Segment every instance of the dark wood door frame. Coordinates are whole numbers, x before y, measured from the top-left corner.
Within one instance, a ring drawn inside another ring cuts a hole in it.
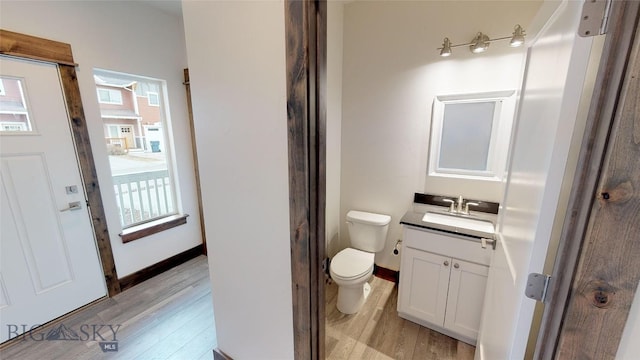
[[[636,1],[613,1],[605,43],[598,72],[568,209],[552,276],[551,296],[545,308],[536,348],[536,358],[593,358],[602,359],[615,357],[640,276],[640,219],[638,215],[640,208],[640,106],[639,72],[640,68],[638,32],[640,12],[640,3]]]
[[[326,183],[325,179],[326,109],[326,25],[327,4],[324,0],[285,0],[285,23],[287,83],[287,109],[289,166],[290,220],[294,345],[295,359],[315,360],[324,359],[324,325],[325,317],[323,260],[325,256],[325,203]]]
[[[207,255],[206,235],[201,186],[199,166],[198,156],[196,142],[195,130],[190,82],[189,72],[188,68],[183,70],[184,80],[183,85],[185,85],[187,105],[189,125],[190,127],[190,134],[194,167],[196,186],[196,190],[198,201],[198,207],[202,240],[202,250],[204,255]]]
[[[0,29],[0,54],[20,58],[47,62],[57,65],[60,77],[72,132],[72,136],[86,193],[87,201],[105,280],[109,296],[122,292],[117,274],[108,230],[94,161],[75,68],[75,64],[70,45],[65,43],[45,39]]]

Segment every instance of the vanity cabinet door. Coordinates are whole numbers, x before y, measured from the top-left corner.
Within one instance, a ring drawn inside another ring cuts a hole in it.
[[[402,259],[402,267],[399,294],[398,311],[442,327],[444,321],[451,262],[451,258],[407,247],[404,251]]]
[[[478,334],[485,292],[488,273],[488,266],[480,265],[452,258],[451,271],[444,327],[469,338],[476,339]]]

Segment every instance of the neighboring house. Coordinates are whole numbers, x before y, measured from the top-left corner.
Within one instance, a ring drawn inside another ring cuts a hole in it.
[[[157,152],[162,150],[163,139],[161,121],[159,90],[159,85],[150,82],[130,81],[103,75],[94,75],[101,114],[103,120],[105,137],[109,153],[114,154],[134,149]]]

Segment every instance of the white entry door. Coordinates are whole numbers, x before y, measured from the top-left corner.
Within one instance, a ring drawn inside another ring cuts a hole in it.
[[[0,223],[0,341],[4,341],[36,325],[45,323],[106,295],[106,286],[99,259],[71,134],[67,113],[56,65],[0,57],[0,73],[3,85],[0,95],[0,116],[24,123],[24,127],[14,127],[0,133],[0,190],[1,194]]]
[[[484,304],[483,315],[476,353],[476,359],[488,360],[501,359],[523,359],[525,352],[535,305],[535,301],[525,297],[524,293],[528,272],[542,272],[555,216],[571,140],[586,73],[592,40],[578,37],[577,32],[582,3],[577,1],[564,1],[543,28],[539,36],[529,49],[519,113],[511,151],[511,159],[498,229],[498,243],[491,262]]]
[[[129,149],[136,148],[135,143],[134,137],[133,126],[127,125],[120,125],[119,128],[119,137],[125,139],[125,149]]]

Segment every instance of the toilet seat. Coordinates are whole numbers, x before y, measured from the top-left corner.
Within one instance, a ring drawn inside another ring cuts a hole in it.
[[[337,277],[344,280],[351,280],[356,279],[368,274],[372,270],[374,263],[374,258],[375,254],[351,248],[346,248],[334,256],[331,262],[330,269],[333,277]]]

